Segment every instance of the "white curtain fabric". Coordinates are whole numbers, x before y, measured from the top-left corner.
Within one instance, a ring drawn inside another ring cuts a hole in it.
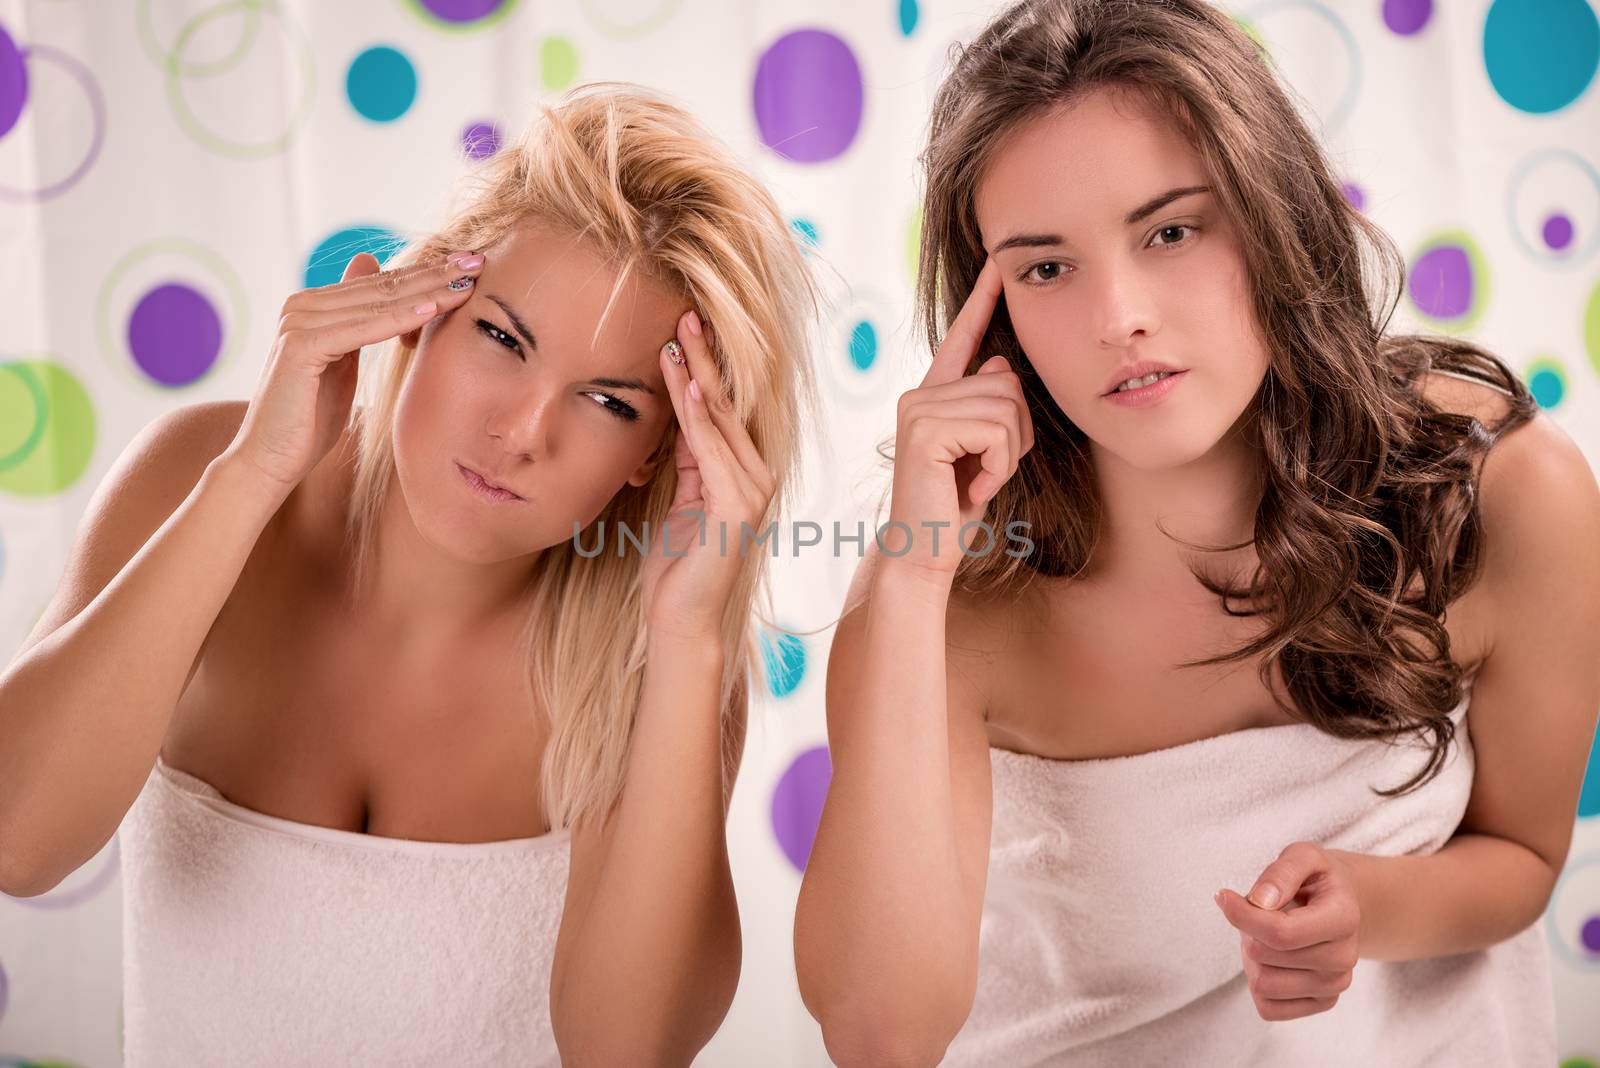
[[[895,397],[920,379],[927,355],[913,337],[910,304],[919,190],[914,159],[950,43],[968,38],[999,5],[890,0],[793,4],[723,0],[341,0],[0,0],[0,649],[15,650],[51,598],[86,501],[126,442],[162,410],[207,399],[250,397],[285,295],[336,279],[347,256],[433,225],[471,159],[528,118],[533,101],[589,79],[638,80],[677,95],[756,168],[809,241],[833,303],[818,352],[828,411],[795,517],[855,530],[882,483],[873,446],[893,429]],[[1227,5],[1269,50],[1348,184],[1348,196],[1394,235],[1412,265],[1412,282],[1395,324],[1466,334],[1505,357],[1592,460],[1600,455],[1600,118],[1594,10],[1587,1],[1263,0]],[[743,916],[745,963],[736,1002],[701,1065],[825,1065],[821,1036],[797,997],[791,942],[794,901],[829,769],[824,742],[823,663],[834,619],[856,559],[851,542],[837,555],[817,547],[779,561],[776,594],[783,633],[770,636],[774,685],[757,703],[728,833]],[[120,1063],[121,923],[117,839],[50,894],[0,901],[0,1065],[46,1060],[94,1068]],[[1543,922],[1554,951],[1563,1058],[1600,1055],[1600,773],[1592,759],[1569,862]]]

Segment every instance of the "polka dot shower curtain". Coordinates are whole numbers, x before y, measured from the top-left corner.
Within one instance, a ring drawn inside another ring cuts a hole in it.
[[[643,81],[683,99],[762,173],[815,260],[832,300],[819,352],[828,423],[813,452],[795,517],[855,529],[882,484],[873,446],[893,428],[896,394],[919,381],[926,357],[912,335],[911,284],[919,231],[914,159],[949,43],[969,38],[995,5],[914,0],[784,3],[737,0],[0,0],[0,646],[10,657],[51,598],[86,500],[128,440],[161,411],[207,399],[250,397],[286,294],[337,280],[345,258],[363,248],[380,256],[437,217],[451,183],[527,117],[532,101],[594,78]],[[1600,30],[1587,0],[1263,0],[1226,6],[1271,54],[1340,168],[1348,198],[1391,232],[1410,260],[1409,285],[1395,325],[1468,335],[1502,355],[1593,461],[1600,457]],[[705,1065],[825,1065],[819,1033],[798,999],[790,947],[794,902],[830,771],[823,720],[823,659],[855,557],[848,542],[842,558],[818,551],[778,562],[778,624],[765,640],[772,685],[758,702],[728,832],[743,917],[745,959],[740,990],[722,1030],[698,1060]],[[121,896],[117,838],[51,893],[0,902],[0,1065],[45,1062],[92,1068],[119,1064]],[[1600,778],[1592,755],[1569,862],[1542,923],[1553,952],[1563,1054],[1574,1065],[1600,1062]]]

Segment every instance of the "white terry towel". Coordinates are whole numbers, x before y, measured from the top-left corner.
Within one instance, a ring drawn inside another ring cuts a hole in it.
[[[549,973],[568,875],[570,831],[489,843],[441,843],[380,837],[291,821],[233,804],[204,781],[159,760],[122,825],[124,948],[124,1051],[126,1068],[160,1065],[274,1066],[305,1065],[557,1065],[548,1014]]]
[[[970,1018],[947,1050],[946,1065],[1124,1065],[1463,1066],[1552,1065],[1558,1057],[1547,941],[1539,923],[1486,950],[1406,962],[1361,960],[1333,1009],[1290,1021],[1263,1021],[1254,1007],[1240,959],[1240,937],[1211,899],[1219,887],[1247,893],[1261,872],[1294,840],[1380,855],[1432,854],[1448,840],[1466,809],[1476,763],[1465,717],[1471,689],[1455,709],[1456,740],[1438,777],[1403,797],[1379,799],[1367,787],[1397,787],[1425,764],[1423,741],[1367,742],[1338,739],[1302,722],[1248,729],[1129,757],[1060,761],[991,748],[994,803],[988,882],[981,923],[978,991]]]

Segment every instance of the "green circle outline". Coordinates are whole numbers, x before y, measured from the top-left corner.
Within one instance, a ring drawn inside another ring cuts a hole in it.
[[[166,71],[166,86],[169,104],[181,128],[202,146],[221,155],[239,159],[262,159],[284,151],[311,116],[316,96],[316,68],[314,51],[298,26],[283,14],[276,0],[233,0],[213,7],[191,18],[181,31],[174,45],[173,59]],[[302,78],[301,106],[289,116],[289,129],[271,140],[257,143],[231,141],[206,128],[194,114],[185,97],[181,78],[172,69],[182,62],[182,54],[189,41],[199,29],[211,20],[242,8],[270,11],[280,19],[287,39],[298,48]]]

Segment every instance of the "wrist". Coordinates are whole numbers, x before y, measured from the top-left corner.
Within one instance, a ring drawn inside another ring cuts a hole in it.
[[[947,604],[953,586],[954,572],[925,566],[910,560],[886,556],[880,556],[873,561],[874,568],[870,584],[873,595],[886,594],[898,597],[907,597],[941,609]]]
[[[270,518],[287,499],[294,488],[268,476],[257,467],[230,450],[224,450],[207,465],[200,483],[214,492],[227,495],[245,506],[260,509],[264,519]]]

